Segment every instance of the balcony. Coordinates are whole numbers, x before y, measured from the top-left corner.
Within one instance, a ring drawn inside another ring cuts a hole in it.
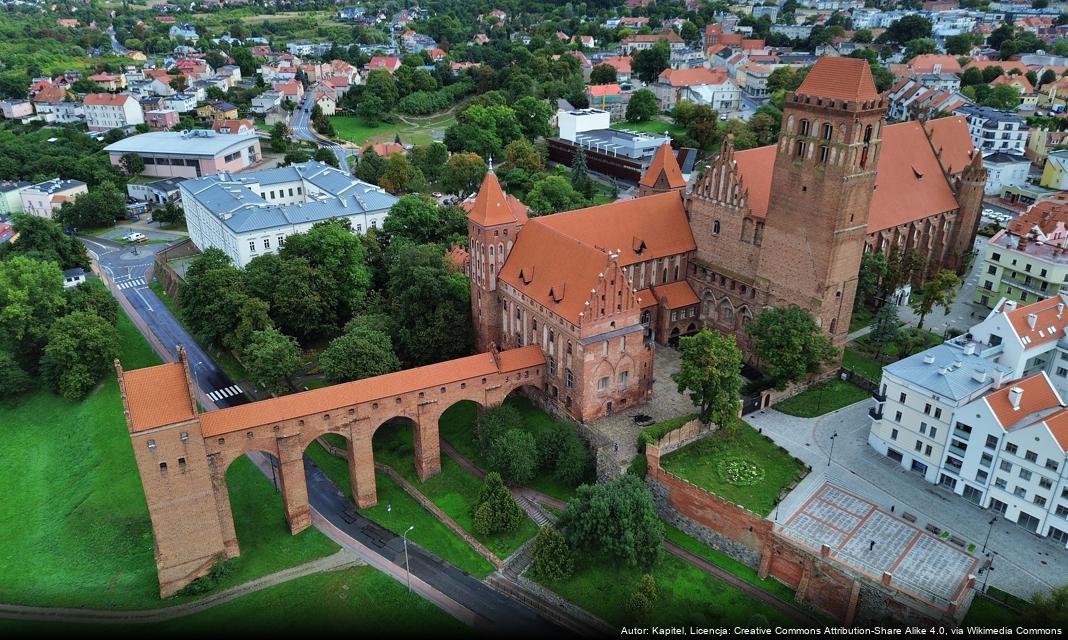
[[[876,401],[880,403],[885,402],[887,398],[886,394],[885,389],[881,390],[878,389],[872,392],[872,396]]]
[[[1014,286],[1023,290],[1034,293],[1038,295],[1045,296],[1049,288],[1047,283],[1037,280],[1033,280],[1029,283],[1023,280],[1019,280],[1015,278],[1005,276],[1001,279],[1003,284]],[[1046,285],[1044,288],[1042,285]]]
[[[966,456],[966,450],[962,448],[952,444],[950,444],[948,448],[949,452],[962,458]]]
[[[953,436],[957,437],[967,442],[970,438],[970,432],[966,432],[957,428],[953,428]]]
[[[870,408],[868,414],[871,419],[876,420],[882,420],[883,414],[881,406]]]

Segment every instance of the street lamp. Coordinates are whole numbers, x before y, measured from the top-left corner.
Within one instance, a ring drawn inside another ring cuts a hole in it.
[[[199,361],[194,364],[193,371],[194,377],[197,389],[200,389],[198,374],[198,368],[203,365],[203,361]]]
[[[414,529],[414,525],[411,525],[402,535],[404,545],[405,561],[407,585],[409,593],[411,592],[410,570],[407,546],[407,539],[406,537],[409,532]]]
[[[987,545],[992,532],[993,525],[995,524],[997,520],[996,516],[992,517],[988,524],[989,526],[988,533],[984,542],[982,552],[985,553],[987,549]]]
[[[827,466],[829,467],[831,463],[831,458],[833,453],[833,449],[835,440],[838,435],[836,430],[830,437],[831,444],[828,456]]]

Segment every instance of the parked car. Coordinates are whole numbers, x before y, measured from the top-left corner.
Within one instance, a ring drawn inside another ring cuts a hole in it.
[[[138,232],[130,232],[121,237],[124,240],[130,242],[143,242],[148,239],[146,235],[142,233]]]

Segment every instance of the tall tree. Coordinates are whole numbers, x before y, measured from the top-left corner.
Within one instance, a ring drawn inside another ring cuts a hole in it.
[[[393,335],[395,344],[403,362],[408,366],[416,366],[458,357],[470,353],[472,342],[470,312],[470,292],[467,277],[447,269],[442,248],[434,245],[404,245],[396,249],[389,268],[388,299],[394,326]]]
[[[0,245],[0,260],[10,256],[19,255],[41,261],[51,261],[57,263],[62,270],[77,267],[89,268],[89,262],[85,247],[74,236],[64,233],[62,227],[53,220],[29,214],[15,214],[13,221],[13,229],[18,235],[18,242],[7,242]]]
[[[319,365],[327,381],[331,383],[340,383],[390,373],[400,369],[400,363],[394,351],[390,337],[381,331],[363,326],[356,326],[329,343],[319,356]]]
[[[647,89],[640,89],[632,94],[627,106],[625,115],[627,120],[633,122],[641,122],[649,120],[657,114],[660,109],[659,104],[654,93]]]
[[[35,370],[50,327],[57,317],[63,316],[67,302],[63,290],[63,275],[56,263],[39,261],[25,256],[15,256],[0,262],[0,344],[17,357],[21,366],[30,371]]]
[[[365,182],[377,185],[382,175],[386,169],[386,160],[379,155],[374,150],[369,148],[363,152],[359,161],[355,168],[355,173],[356,177]]]
[[[438,180],[443,172],[449,157],[448,151],[444,144],[436,141],[428,144],[415,146],[409,153],[409,158],[413,165],[421,171],[427,180],[433,182]]]
[[[302,365],[301,350],[294,339],[283,334],[272,326],[264,330],[253,332],[250,336],[249,342],[241,348],[242,358],[252,383],[277,395],[283,394],[294,388],[292,379],[299,371]]]
[[[57,319],[49,329],[47,345],[42,356],[40,365],[42,378],[52,390],[71,400],[84,398],[100,380],[112,370],[113,362],[119,353],[119,339],[117,330],[112,324],[91,312],[77,311]]]
[[[119,315],[119,307],[115,298],[100,280],[94,279],[80,283],[76,286],[64,290],[67,309],[71,311],[85,311],[94,313],[113,325],[117,323]]]
[[[594,186],[586,164],[586,156],[583,148],[579,147],[574,157],[572,164],[570,177],[572,186],[586,198],[592,198]]]
[[[566,178],[558,175],[549,175],[534,183],[533,187],[527,195],[526,203],[536,215],[545,215],[575,209],[585,205],[585,200]]]
[[[306,233],[290,235],[279,254],[286,258],[300,257],[306,260],[322,280],[323,287],[319,293],[336,311],[337,317],[346,318],[356,313],[363,305],[370,287],[370,276],[366,263],[366,252],[358,236],[352,233],[351,224],[347,219],[336,218],[314,224]]]
[[[875,356],[877,360],[881,356],[884,349],[896,340],[900,332],[900,322],[898,316],[897,305],[891,302],[880,307],[874,318],[871,331],[868,337],[868,343],[876,349]]]
[[[857,302],[867,302],[878,295],[880,284],[888,273],[888,265],[886,255],[875,252],[866,252],[862,257],[858,278],[857,291]]]
[[[418,169],[414,167],[405,155],[400,153],[395,153],[388,156],[385,170],[379,178],[379,186],[395,195],[410,191],[410,186],[416,181]],[[422,177],[420,172],[418,177]]]
[[[609,84],[613,84],[617,82],[617,72],[615,68],[608,64],[600,64],[593,67],[590,78],[590,84],[594,85]]]
[[[270,145],[273,151],[279,153],[283,153],[287,151],[289,144],[289,137],[291,132],[288,126],[283,122],[278,122],[271,128],[270,139]]]
[[[679,393],[688,392],[691,400],[699,410],[699,419],[706,424],[717,424],[725,427],[737,416],[739,408],[739,394],[741,383],[742,356],[736,345],[734,337],[724,335],[708,329],[704,329],[696,335],[679,338],[679,346],[682,354],[680,370],[672,375],[672,380],[677,384]]]
[[[641,80],[647,83],[655,82],[661,72],[669,67],[670,55],[670,48],[666,39],[660,39],[654,46],[639,52],[633,56],[632,69]]]
[[[487,170],[487,164],[477,153],[454,153],[448,160],[445,166],[442,179],[443,188],[450,193],[454,193],[462,198],[478,189]]]
[[[519,527],[525,516],[515,499],[505,486],[500,474],[491,471],[485,477],[477,499],[471,509],[475,531],[482,536],[487,536],[514,531]]]
[[[434,201],[424,196],[405,195],[394,204],[384,222],[382,232],[389,242],[400,239],[416,244],[439,243],[447,244],[465,236],[467,225],[466,213],[457,207],[441,207]]]
[[[837,356],[837,349],[833,346],[829,337],[822,332],[809,311],[796,306],[781,308],[766,308],[745,328],[753,343],[753,353],[761,362],[766,372],[772,379],[777,389],[782,389],[791,383],[799,381],[809,374],[818,372],[821,366],[832,363]]]
[[[936,306],[941,307],[948,313],[957,293],[958,289],[963,283],[959,276],[951,270],[942,269],[933,278],[910,295],[909,305],[919,316],[917,327],[922,329],[925,318]]]
[[[569,547],[579,553],[645,569],[651,568],[658,562],[662,552],[663,526],[654,509],[652,495],[643,482],[635,476],[629,474],[610,482],[580,486],[557,523]]]

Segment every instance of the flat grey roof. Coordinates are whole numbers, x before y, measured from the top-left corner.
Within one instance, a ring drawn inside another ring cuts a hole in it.
[[[257,139],[256,133],[228,134],[219,134],[209,130],[193,130],[191,131],[167,131],[151,132],[132,136],[125,138],[105,147],[105,151],[112,153],[125,153],[129,152],[140,153],[213,157]]]
[[[885,366],[884,371],[915,386],[922,388],[942,397],[957,400],[965,399],[975,393],[992,385],[992,378],[995,372],[1010,373],[1009,369],[979,356],[984,345],[976,345],[974,353],[969,355],[964,352],[963,346],[953,342],[947,342]],[[986,372],[986,380],[981,383],[972,377],[978,368]]]
[[[357,180],[345,172],[320,162],[312,161],[304,163],[238,175],[223,173],[185,181],[180,188],[210,211],[235,233],[241,233],[303,223],[313,223],[335,217],[344,217],[388,210],[398,199],[379,187]],[[309,202],[286,205],[269,204],[251,188],[263,188],[297,181],[305,182],[305,194],[309,193],[308,185],[314,186],[317,192]]]

